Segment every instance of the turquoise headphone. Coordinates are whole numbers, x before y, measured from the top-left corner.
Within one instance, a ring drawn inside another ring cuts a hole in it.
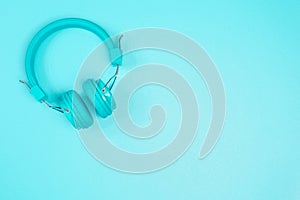
[[[55,103],[56,105],[50,105],[47,101],[48,98],[44,91],[40,86],[35,71],[35,60],[37,52],[44,40],[54,33],[61,30],[69,28],[78,28],[87,30],[95,34],[102,40],[106,40],[105,43],[110,55],[111,65],[117,69],[115,73],[105,84],[101,79],[97,80],[89,79],[84,82],[83,89],[88,98],[94,105],[96,113],[103,118],[111,115],[116,106],[115,102],[112,95],[111,90],[118,75],[119,67],[122,63],[122,53],[120,47],[120,39],[119,41],[119,45],[115,45],[110,37],[104,29],[98,25],[88,20],[76,18],[65,18],[53,22],[44,27],[35,35],[28,46],[25,61],[25,65],[28,82],[20,80],[20,82],[25,84],[30,89],[30,93],[34,96],[36,100],[44,104],[48,107],[60,112],[64,114],[73,126],[77,129],[82,129],[90,127],[93,123],[93,118],[82,98],[80,96],[76,91],[72,90],[67,91],[66,93],[60,94]],[[112,84],[108,85],[111,80]]]

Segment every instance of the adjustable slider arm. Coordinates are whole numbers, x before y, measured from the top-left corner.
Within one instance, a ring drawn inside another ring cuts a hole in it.
[[[64,113],[68,113],[71,111],[69,110],[68,109],[57,106],[50,105],[49,103],[48,103],[43,99],[45,96],[44,92],[37,86],[31,87],[27,82],[23,80],[19,80],[19,82],[25,85],[30,91],[30,92],[37,100],[45,105],[50,108],[59,112]]]

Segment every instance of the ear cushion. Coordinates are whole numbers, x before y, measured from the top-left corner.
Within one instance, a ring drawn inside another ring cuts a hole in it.
[[[89,100],[94,104],[95,108],[97,114],[103,118],[105,118],[110,115],[112,114],[112,112],[116,107],[115,101],[108,87],[105,87],[105,85],[101,79],[97,81],[96,81],[92,79],[89,79],[83,83],[83,89]]]
[[[80,96],[76,91],[72,90],[70,90],[62,95],[60,98],[60,106],[69,110],[70,111],[69,113],[65,113],[65,115],[72,125],[77,129],[84,129],[90,127],[93,123],[93,119],[88,109]]]

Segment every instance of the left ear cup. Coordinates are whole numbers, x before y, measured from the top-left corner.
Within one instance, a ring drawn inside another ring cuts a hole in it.
[[[110,115],[111,115],[113,110],[116,108],[116,104],[114,99],[109,88],[104,86],[105,85],[101,79],[97,81],[96,81],[92,79],[89,79],[83,83],[83,89],[89,100],[94,104],[95,108],[97,114],[103,118],[105,118]]]
[[[93,123],[93,119],[88,109],[80,96],[76,91],[72,90],[70,90],[62,95],[59,100],[59,104],[60,106],[69,110],[69,112],[66,112],[65,115],[72,125],[77,129],[84,129],[90,127]]]

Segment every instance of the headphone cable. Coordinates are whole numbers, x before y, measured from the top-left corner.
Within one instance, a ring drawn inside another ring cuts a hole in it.
[[[71,111],[68,109],[57,106],[50,105],[49,103],[44,100],[39,101],[48,107],[59,112],[63,113],[67,112],[65,113],[69,113]],[[23,84],[30,90],[31,88],[29,84],[25,81],[23,80],[19,80],[19,82]]]

